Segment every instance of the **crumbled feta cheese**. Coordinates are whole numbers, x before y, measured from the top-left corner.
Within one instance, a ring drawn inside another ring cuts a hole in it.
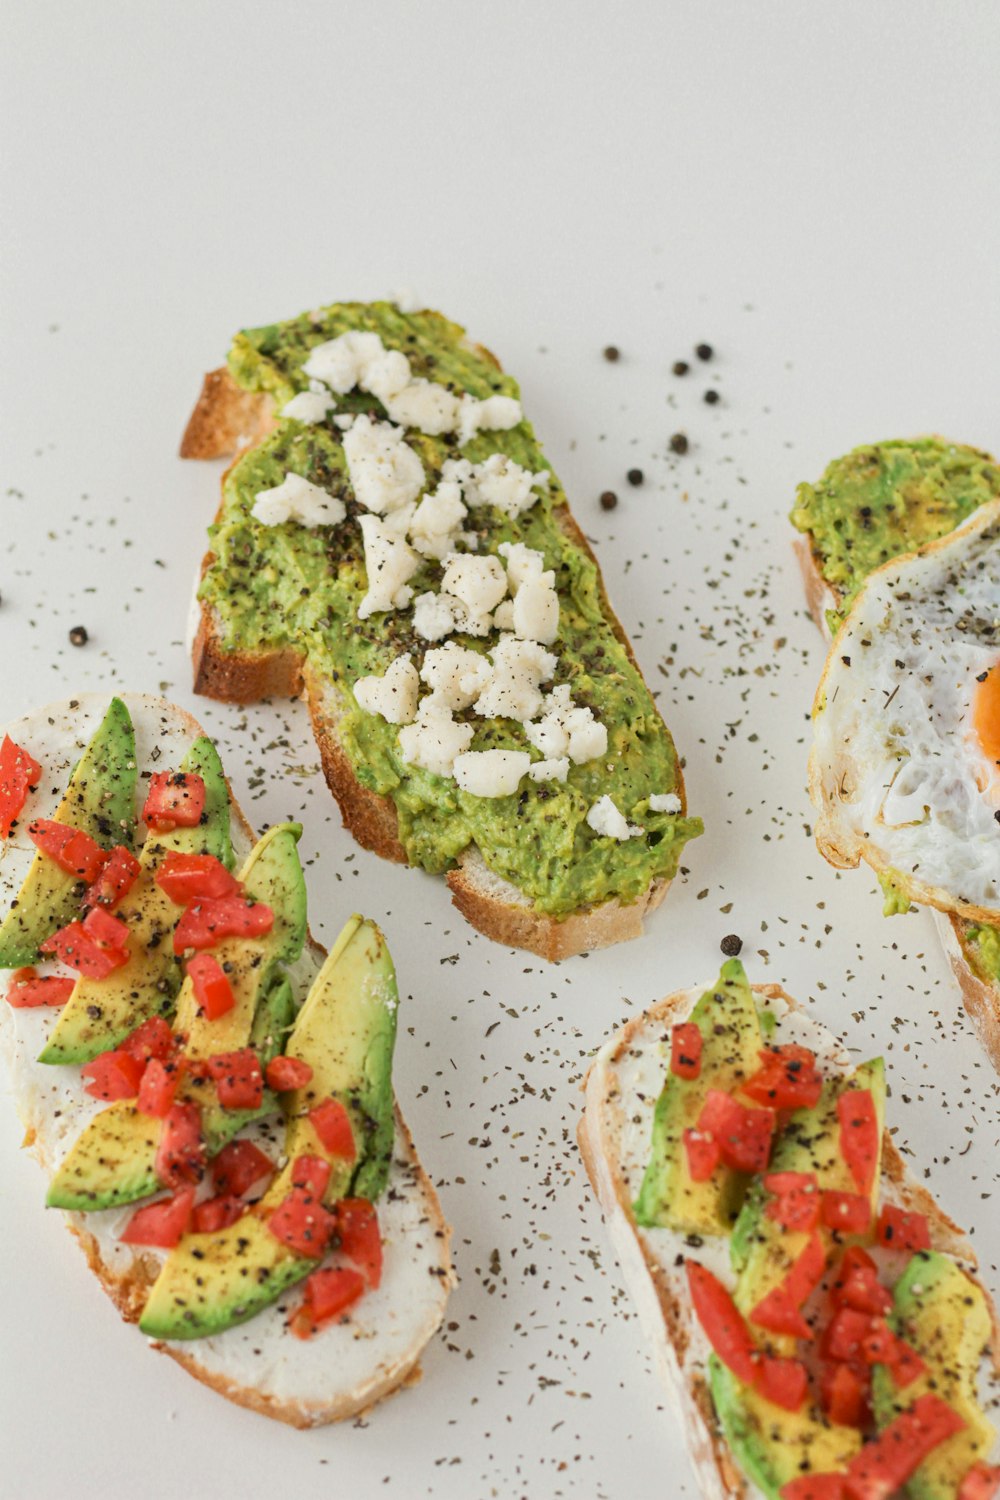
[[[544,699],[544,712],[539,719],[526,725],[525,729],[529,742],[546,757],[557,757],[567,755],[575,764],[582,764],[606,754],[608,741],[606,727],[595,719],[590,709],[573,703],[569,686],[561,683]]]
[[[358,617],[363,620],[375,613],[405,607],[412,597],[412,591],[406,586],[408,580],[419,567],[422,559],[400,538],[392,535],[391,531],[375,515],[364,515],[360,519],[364,542],[368,590],[358,609]]]
[[[398,394],[382,401],[391,419],[403,426],[418,429],[430,435],[453,433],[458,419],[459,399],[443,385],[421,379],[411,380]]]
[[[400,754],[406,763],[442,776],[451,776],[456,758],[467,748],[474,735],[473,727],[456,721],[451,712],[431,695],[422,700],[418,707],[416,723],[401,728],[399,735]]]
[[[408,446],[400,429],[389,424],[374,422],[367,416],[360,414],[342,440],[351,482],[357,501],[368,510],[380,516],[397,509],[416,499],[423,487],[425,478],[423,466],[416,452]]]
[[[358,414],[354,413],[346,413],[333,416],[333,420],[338,429],[344,432],[350,431],[355,422]]]
[[[640,826],[629,824],[610,796],[605,794],[588,811],[586,822],[596,834],[622,841],[642,835],[644,831]]]
[[[528,775],[537,782],[552,780],[566,783],[570,762],[568,757],[558,757],[538,761],[530,764]]]
[[[400,725],[410,724],[416,715],[419,692],[419,675],[409,655],[396,658],[382,676],[370,675],[356,680],[353,691],[356,701],[365,712],[380,715],[389,723]]]
[[[513,632],[514,626],[514,599],[505,599],[497,607],[493,615],[493,624],[495,629],[508,632]]]
[[[510,594],[515,597],[522,584],[529,582],[540,582],[551,588],[555,587],[555,570],[544,570],[544,552],[529,547],[523,543],[502,542],[497,549],[506,562]]]
[[[648,802],[650,811],[672,814],[680,813],[682,809],[682,803],[680,797],[674,793],[667,794],[654,794],[649,797]]]
[[[522,419],[522,409],[519,400],[504,396],[493,396],[481,401],[467,394],[462,396],[458,417],[459,444],[464,447],[480,430],[507,430],[517,425]]]
[[[290,418],[309,425],[321,422],[335,405],[333,398],[328,392],[319,393],[310,390],[297,393],[281,408],[280,415],[284,418]]]
[[[426,306],[412,287],[404,285],[391,292],[389,299],[402,313],[407,314],[422,310]]]
[[[530,766],[530,758],[527,752],[492,749],[494,750],[466,752],[455,757],[453,773],[456,781],[462,789],[478,797],[497,798],[513,794]]]
[[[467,509],[463,503],[460,486],[452,481],[442,481],[434,492],[426,494],[419,503],[410,528],[410,543],[423,555],[442,560],[455,550],[455,546],[461,535],[462,523],[467,515]]]
[[[473,617],[481,617],[495,608],[507,592],[507,580],[503,566],[496,557],[452,554],[447,558],[442,579],[442,591],[454,595],[464,603]]]
[[[503,454],[494,454],[482,463],[471,466],[469,474],[463,482],[464,497],[470,506],[492,505],[510,518],[515,518],[531,508],[539,498],[533,486],[548,480],[548,470],[534,474]]]
[[[409,361],[405,355],[398,351],[388,351],[383,348],[377,357],[369,361],[359,372],[358,384],[376,397],[388,410],[388,403],[408,386],[411,376]]]
[[[302,368],[306,375],[320,381],[338,394],[344,395],[360,383],[360,378],[369,365],[385,352],[378,334],[368,332],[350,331],[334,339],[315,346]]]
[[[420,672],[420,679],[431,688],[433,696],[452,711],[457,711],[470,707],[482,687],[481,670],[488,665],[480,654],[449,641],[445,646],[427,651]]]
[[[445,592],[437,593],[428,592],[419,596],[414,603],[413,626],[416,634],[427,641],[436,642],[456,631],[479,637],[488,635],[492,627],[492,617],[489,613],[474,616],[460,599]]]
[[[308,527],[338,524],[346,516],[346,509],[342,500],[292,472],[287,472],[283,483],[270,489],[257,492],[251,514],[264,525],[273,526],[291,520]]]
[[[559,621],[559,601],[556,591],[539,579],[523,582],[514,597],[512,616],[514,633],[520,638],[551,645],[558,635]]]
[[[557,665],[557,658],[533,641],[523,641],[506,634],[490,653],[492,669],[475,703],[475,712],[485,717],[506,717],[525,724],[538,713],[543,703],[540,684],[550,679]]]
[[[582,764],[606,756],[608,745],[608,735],[606,726],[595,719],[589,709],[579,708],[563,722],[569,731],[568,744],[568,755],[575,764]]]

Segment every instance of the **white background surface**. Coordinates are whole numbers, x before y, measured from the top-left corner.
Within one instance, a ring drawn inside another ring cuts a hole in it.
[[[752,979],[782,981],[863,1053],[886,1051],[897,1142],[928,1170],[946,1209],[974,1227],[987,1279],[996,1290],[996,1080],[964,1024],[925,912],[885,924],[866,872],[835,876],[814,850],[803,783],[808,710],[823,651],[802,607],[785,516],[798,482],[859,441],[931,430],[997,448],[998,11],[986,4],[371,4],[5,3],[3,63],[0,666],[2,718],[82,688],[163,689],[218,735],[238,794],[257,823],[305,811],[313,926],[328,940],[354,906],[385,923],[406,996],[396,1087],[455,1230],[460,1286],[419,1385],[357,1424],[300,1435],[230,1406],[154,1355],[118,1320],[43,1196],[8,1100],[0,1098],[0,1493],[21,1499],[330,1494],[369,1498],[694,1496],[679,1434],[663,1405],[573,1142],[587,1051],[634,1008],[714,974],[723,933],[741,933]],[[298,705],[236,710],[193,698],[182,640],[189,585],[218,492],[215,466],[180,464],[176,445],[203,370],[221,362],[231,332],[335,299],[376,296],[405,284],[464,323],[522,380],[525,405],[600,555],[609,588],[686,759],[689,800],[709,829],[641,942],[553,968],[480,939],[452,912],[444,884],[360,852],[342,831]],[[719,353],[680,381],[669,367],[704,339]],[[692,440],[683,460],[666,450],[678,428]],[[92,641],[75,651],[66,631],[81,622]],[[613,514],[596,505],[609,485],[622,497]],[[631,465],[646,471],[641,490],[623,482]]]

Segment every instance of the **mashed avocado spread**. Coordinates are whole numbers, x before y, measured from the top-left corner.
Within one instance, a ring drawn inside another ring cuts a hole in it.
[[[1000,467],[987,453],[932,437],[909,440],[894,440],[860,447],[831,463],[817,484],[800,483],[791,519],[796,528],[808,534],[823,577],[841,596],[845,613],[866,576],[882,563],[949,533],[983,504],[1000,496]],[[840,622],[831,614],[831,627]]]
[[[679,783],[676,751],[647,688],[608,619],[595,562],[559,525],[567,503],[555,475],[532,508],[513,518],[490,506],[470,512],[469,525],[479,528],[479,553],[496,553],[500,542],[521,542],[544,553],[545,567],[555,571],[560,613],[553,686],[568,683],[574,703],[589,707],[608,732],[608,755],[570,768],[567,782],[523,780],[516,794],[492,798],[473,796],[452,781],[402,761],[396,726],[357,707],[349,689],[362,675],[381,674],[404,652],[420,667],[429,644],[414,633],[409,608],[358,618],[358,607],[367,587],[358,505],[334,416],[364,412],[384,421],[384,409],[372,395],[358,389],[337,398],[335,414],[316,426],[284,418],[266,439],[239,459],[224,479],[222,512],[210,532],[213,560],[204,576],[199,597],[216,612],[225,650],[295,649],[308,659],[310,671],[341,689],[344,713],[337,730],[360,783],[395,802],[400,840],[411,862],[440,873],[470,844],[476,844],[488,866],[528,895],[540,911],[558,916],[611,897],[634,902],[655,878],[674,876],[685,841],[703,832],[700,820],[649,808],[649,797],[674,791]],[[272,394],[276,409],[310,385],[301,368],[314,347],[354,329],[378,333],[387,349],[405,353],[413,374],[481,399],[500,394],[518,398],[518,388],[457,326],[432,311],[406,315],[390,303],[335,305],[287,322],[244,331],[235,338],[228,367],[242,388]],[[461,448],[455,435],[434,437],[409,429],[405,437],[423,462],[428,490],[434,488],[446,459],[465,458],[477,464],[500,452],[532,472],[548,468],[528,421],[506,431],[480,431]],[[249,514],[258,492],[278,486],[292,472],[344,500],[348,518],[336,526],[263,525]],[[470,710],[457,715],[476,729],[470,749],[529,750],[522,724],[508,718],[483,719]],[[590,808],[605,794],[644,834],[620,842],[595,834],[585,821]],[[428,557],[411,580],[414,596],[440,587],[442,564]],[[496,631],[488,640],[455,634],[461,646],[482,652],[496,644]]]

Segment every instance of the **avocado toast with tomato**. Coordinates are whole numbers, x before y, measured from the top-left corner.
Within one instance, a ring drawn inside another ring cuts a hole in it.
[[[881,1058],[854,1065],[841,1045],[776,986],[750,986],[739,961],[730,961],[710,988],[674,994],[633,1019],[600,1050],[587,1076],[578,1142],[672,1406],[682,1422],[703,1495],[715,1499],[764,1495],[770,1500],[883,1500],[902,1492],[918,1500],[986,1500],[1000,1484],[995,1431],[983,1408],[986,1382],[996,1394],[994,1311],[973,1272],[976,1260],[964,1235],[909,1176],[885,1126],[885,1079]],[[987,1345],[995,1353],[992,1369],[981,1369]]]
[[[0,991],[0,1036],[26,1137],[49,1178],[47,1203],[64,1211],[93,1269],[125,1318],[198,1378],[240,1404],[302,1428],[336,1420],[366,1409],[409,1377],[441,1318],[452,1280],[447,1226],[393,1097],[391,1072],[398,997],[391,955],[376,924],[354,915],[327,955],[308,935],[305,885],[297,851],[298,824],[276,825],[257,842],[231,794],[214,746],[190,716],[157,698],[87,696],[33,713],[10,727],[3,741],[0,826],[6,833],[0,879],[10,910],[0,926],[0,966],[13,970]]]

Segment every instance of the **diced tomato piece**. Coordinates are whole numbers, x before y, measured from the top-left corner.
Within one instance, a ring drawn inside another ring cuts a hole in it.
[[[883,1317],[876,1317],[871,1320],[869,1330],[862,1343],[862,1356],[867,1364],[885,1364],[898,1388],[904,1388],[926,1371],[926,1364],[915,1350],[889,1328]]]
[[[274,1164],[268,1156],[249,1140],[235,1140],[228,1143],[214,1158],[211,1168],[213,1183],[219,1195],[241,1197],[248,1193],[252,1187],[273,1175],[275,1169]]]
[[[343,1312],[361,1297],[365,1289],[364,1279],[358,1272],[348,1268],[322,1268],[307,1278],[305,1285],[305,1297],[302,1305],[293,1316],[289,1324],[291,1331],[299,1338],[309,1338],[321,1327]]]
[[[177,827],[195,827],[200,823],[206,800],[205,784],[201,777],[191,772],[168,772],[153,772],[142,814],[147,826],[157,831],[170,831]]]
[[[335,1228],[335,1218],[306,1188],[294,1187],[267,1220],[268,1227],[274,1236],[298,1254],[317,1259],[322,1258]]]
[[[873,1260],[859,1247],[853,1246],[845,1251],[830,1291],[835,1305],[844,1305],[873,1316],[885,1314],[892,1309],[893,1299],[888,1290],[879,1284],[877,1269]]]
[[[6,999],[13,1008],[32,1008],[40,1006],[61,1006],[65,1004],[73,990],[76,981],[68,977],[48,976],[40,977],[32,966],[14,971],[6,993]]]
[[[88,908],[98,906],[110,909],[114,908],[133,886],[142,868],[138,859],[124,845],[116,845],[107,858],[98,876],[85,895],[84,904]]]
[[[759,1055],[763,1066],[740,1086],[742,1091],[757,1102],[775,1109],[794,1109],[815,1107],[822,1089],[822,1079],[816,1070],[816,1057],[810,1049],[793,1044],[782,1046],[763,1049]]]
[[[751,1336],[729,1292],[713,1274],[695,1261],[687,1260],[686,1269],[692,1306],[710,1344],[722,1363],[747,1385],[754,1383],[758,1359]]]
[[[813,1233],[789,1271],[785,1284],[794,1301],[800,1306],[804,1303],[820,1283],[825,1269],[826,1258],[822,1240],[818,1234]]]
[[[712,1132],[718,1141],[723,1162],[735,1170],[752,1173],[762,1172],[767,1166],[776,1117],[772,1109],[752,1109],[744,1107],[729,1095],[719,1090],[709,1089],[696,1126],[700,1132]]]
[[[672,1043],[671,1072],[676,1076],[687,1079],[696,1079],[700,1076],[703,1039],[699,1027],[694,1022],[683,1022],[672,1027]]]
[[[869,1382],[867,1374],[854,1364],[837,1362],[826,1365],[820,1377],[820,1390],[823,1409],[832,1423],[859,1428],[865,1427],[869,1419]]]
[[[201,1137],[200,1111],[196,1105],[174,1103],[164,1119],[161,1137],[155,1157],[155,1168],[157,1176],[166,1186],[177,1187],[181,1181],[198,1182],[204,1173],[204,1147]]]
[[[864,1234],[869,1230],[871,1223],[871,1199],[864,1195],[832,1190],[824,1190],[821,1195],[821,1216],[823,1224],[827,1227],[845,1234]]]
[[[202,899],[217,899],[240,892],[240,884],[220,860],[209,854],[187,854],[171,851],[166,854],[156,873],[155,881],[169,898],[178,905],[185,906]]]
[[[194,1187],[177,1192],[173,1197],[155,1202],[139,1209],[130,1219],[121,1237],[122,1241],[129,1244],[174,1248],[187,1230],[191,1220],[195,1194]]]
[[[140,1112],[149,1116],[163,1119],[168,1115],[174,1103],[182,1072],[180,1065],[174,1061],[166,1063],[152,1057],[146,1064],[138,1090],[137,1107]]]
[[[292,1166],[291,1180],[293,1186],[303,1188],[320,1202],[326,1192],[331,1174],[331,1165],[323,1158],[309,1154],[302,1154],[295,1159]]]
[[[214,899],[200,900],[185,909],[174,931],[173,944],[174,952],[179,955],[189,949],[204,950],[229,937],[250,937],[264,935],[272,929],[274,920],[273,910],[265,904],[249,902],[241,894]]]
[[[24,806],[29,790],[39,785],[42,774],[41,767],[26,750],[12,741],[9,735],[5,735],[0,748],[0,836],[7,837]]]
[[[818,1225],[820,1214],[820,1199],[815,1173],[782,1172],[767,1174],[763,1180],[765,1189],[774,1196],[768,1199],[765,1210],[766,1216],[775,1220],[789,1231],[811,1232]]]
[[[993,1500],[1000,1490],[1000,1466],[991,1466],[982,1461],[973,1465],[963,1479],[958,1491],[956,1500]]]
[[[382,1274],[383,1250],[376,1209],[366,1198],[340,1199],[333,1208],[341,1251],[363,1275],[368,1286],[373,1289],[379,1286]]]
[[[87,978],[102,979],[129,961],[127,950],[106,947],[97,941],[86,931],[83,923],[74,921],[56,932],[40,944],[40,952],[53,954],[61,961]]]
[[[840,1151],[860,1193],[870,1194],[875,1178],[879,1155],[879,1129],[874,1100],[870,1090],[851,1090],[844,1091],[837,1099],[837,1112],[840,1125]]]
[[[921,1251],[931,1249],[931,1239],[928,1220],[923,1214],[906,1212],[886,1203],[882,1208],[877,1222],[876,1235],[877,1242],[897,1251]]]
[[[781,1500],[845,1500],[846,1492],[845,1486],[846,1475],[838,1473],[803,1476],[791,1481],[780,1490]]]
[[[279,1055],[271,1059],[265,1071],[266,1080],[269,1087],[277,1092],[285,1092],[303,1087],[309,1083],[313,1076],[313,1069],[304,1061],[283,1055]]]
[[[108,856],[106,852],[89,835],[71,826],[50,819],[37,819],[28,825],[28,836],[42,854],[52,859],[65,872],[90,885],[98,876]]]
[[[718,1140],[713,1132],[694,1129],[686,1129],[682,1136],[689,1174],[693,1182],[701,1182],[709,1180],[721,1161],[721,1148]]]
[[[200,1008],[208,1020],[215,1020],[232,1010],[235,1004],[235,999],[229,979],[216,959],[208,953],[199,953],[189,960],[186,966],[186,974],[192,981],[195,997]]]
[[[796,1412],[800,1410],[806,1398],[808,1379],[804,1365],[797,1360],[762,1356],[758,1364],[754,1387],[766,1399],[788,1411]]]
[[[203,1201],[195,1206],[192,1217],[192,1229],[198,1233],[217,1233],[238,1221],[245,1211],[246,1205],[240,1198],[227,1195],[219,1195]]]
[[[861,1450],[849,1463],[846,1490],[850,1500],[886,1500],[899,1489],[934,1449],[966,1425],[953,1408],[932,1392],[927,1392],[896,1418],[871,1442],[864,1445]]]
[[[802,1315],[797,1304],[785,1286],[777,1286],[765,1295],[750,1311],[749,1317],[752,1322],[769,1331],[805,1340],[813,1338],[813,1331]]]
[[[869,1330],[871,1320],[869,1316],[849,1307],[840,1307],[833,1315],[824,1333],[821,1346],[821,1352],[824,1358],[840,1361],[863,1362],[862,1345]]]
[[[263,1097],[263,1077],[259,1058],[253,1048],[248,1047],[228,1053],[215,1054],[206,1060],[206,1068],[209,1076],[214,1080],[221,1108],[228,1110],[251,1110],[259,1108]]]
[[[82,926],[87,935],[102,948],[112,951],[125,950],[129,936],[129,930],[126,923],[113,915],[103,907],[99,906],[91,909],[83,920]]]
[[[85,1092],[98,1099],[110,1101],[137,1096],[145,1065],[124,1050],[119,1049],[104,1053],[83,1066],[81,1072],[83,1077],[90,1080],[85,1086]]]
[[[345,1106],[332,1096],[310,1110],[308,1116],[324,1148],[330,1155],[349,1162],[355,1160],[357,1154],[353,1129]]]
[[[166,1020],[160,1016],[152,1016],[138,1026],[121,1045],[121,1050],[137,1058],[140,1062],[145,1063],[152,1057],[165,1062],[170,1058],[175,1048],[176,1040]]]

